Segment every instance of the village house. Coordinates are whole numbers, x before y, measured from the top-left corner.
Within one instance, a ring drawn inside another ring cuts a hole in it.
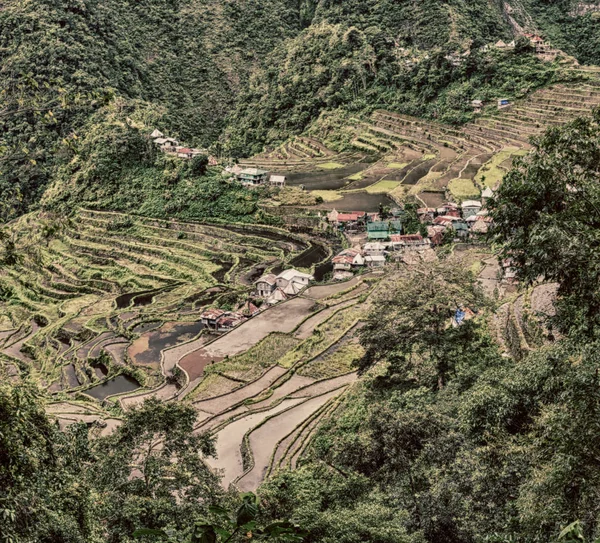
[[[421,223],[428,223],[433,221],[435,217],[436,213],[436,208],[432,208],[426,207],[428,208],[421,208],[417,209],[417,215]]]
[[[155,140],[159,138],[163,138],[164,136],[164,134],[157,129],[155,129],[150,136],[151,139]]]
[[[488,200],[494,196],[494,192],[491,188],[487,187],[482,191],[481,195],[482,201],[483,206],[485,206]]]
[[[435,225],[431,225],[427,227],[427,234],[432,246],[436,246],[440,245],[443,241],[446,230],[446,226]]]
[[[277,277],[273,274],[266,274],[261,277],[255,282],[255,286],[256,290],[258,296],[262,298],[268,298],[272,294],[276,287],[276,281]]]
[[[474,113],[481,113],[483,106],[484,105],[482,100],[472,100],[471,102],[471,106],[473,110]]]
[[[510,100],[506,99],[498,99],[498,109],[503,109],[507,108],[511,106],[511,104]]]
[[[284,290],[280,288],[276,288],[271,295],[267,298],[266,303],[269,305],[274,305],[281,302],[285,301],[290,298],[284,291]]]
[[[236,177],[241,183],[247,186],[258,186],[266,184],[267,180],[268,172],[257,168],[248,168],[241,171]]]
[[[276,284],[278,288],[282,288],[285,290],[290,284],[294,284],[298,285],[301,289],[309,285],[310,281],[314,281],[314,276],[296,270],[292,268],[284,271],[276,277]]]
[[[462,210],[463,218],[466,219],[471,216],[476,214],[480,211],[482,207],[482,203],[480,201],[470,200],[463,201],[461,206]]]
[[[462,221],[454,221],[452,224],[452,228],[454,231],[456,237],[459,238],[464,238],[468,237],[469,233],[469,228],[466,222]]]
[[[517,284],[517,271],[512,258],[507,258],[502,261],[503,277],[503,282],[509,284]]]
[[[238,313],[233,312],[227,313],[217,319],[216,324],[216,331],[224,333],[230,331],[237,326],[246,320],[246,317]]]
[[[272,303],[277,301],[281,301],[289,296],[295,296],[305,288],[314,278],[312,275],[306,274],[293,269],[287,269],[277,276],[273,274],[268,274],[264,275],[255,282],[257,297],[266,298],[268,303]]]
[[[369,242],[364,245],[363,249],[365,256],[383,256],[387,245],[377,242]]]
[[[419,234],[412,234],[408,235],[392,235],[390,238],[391,242],[390,244],[395,251],[408,251],[417,250],[415,251],[426,249],[431,247],[431,241],[427,238],[423,238],[423,236]]]
[[[220,318],[226,314],[224,310],[217,308],[211,308],[206,310],[200,315],[200,319],[203,325],[209,328],[217,330],[217,323]]]
[[[236,312],[248,318],[260,313],[260,309],[253,303],[249,300],[248,300],[238,308]]]
[[[402,222],[398,220],[392,221],[376,221],[367,223],[367,236],[370,241],[385,241],[389,239],[390,234],[395,233],[401,233],[402,229]]]
[[[280,187],[284,187],[286,184],[287,179],[286,176],[278,175],[271,175],[269,179],[269,184],[273,186]]]
[[[367,217],[367,213],[358,211],[356,212],[341,213],[334,209],[327,214],[327,218],[328,222],[337,225],[353,223],[366,223]]]

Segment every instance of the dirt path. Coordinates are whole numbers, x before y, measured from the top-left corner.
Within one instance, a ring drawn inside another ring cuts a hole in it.
[[[339,293],[351,288],[361,282],[361,277],[355,277],[350,280],[334,284],[317,286],[311,287],[304,292],[304,296],[311,299],[320,300]]]
[[[250,446],[254,459],[254,466],[251,471],[242,477],[237,483],[240,490],[245,491],[256,490],[264,478],[272,455],[278,442],[314,413],[328,401],[341,393],[344,389],[337,389],[316,398],[310,399],[269,420],[249,435]]]
[[[294,374],[291,378],[286,381],[280,386],[274,389],[273,394],[264,400],[249,405],[248,408],[252,410],[263,408],[292,393],[297,391],[302,388],[310,385],[316,381],[314,379]]]
[[[297,399],[295,400],[286,400],[271,410],[251,414],[230,424],[216,434],[217,441],[216,446],[217,458],[211,458],[207,459],[207,463],[214,469],[221,471],[223,477],[220,483],[227,489],[231,483],[243,473],[243,467],[241,451],[241,446],[244,436],[247,432],[270,416],[301,402],[303,400]]]

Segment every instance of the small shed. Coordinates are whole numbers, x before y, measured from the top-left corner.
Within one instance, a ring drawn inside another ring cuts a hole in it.
[[[271,175],[269,179],[269,181],[270,185],[274,186],[281,187],[285,186],[287,180],[286,176],[278,175]]]

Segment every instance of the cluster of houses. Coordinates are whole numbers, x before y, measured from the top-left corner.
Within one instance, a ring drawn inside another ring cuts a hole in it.
[[[164,153],[180,158],[189,160],[201,155],[208,155],[208,151],[205,149],[199,149],[186,147],[180,144],[180,142],[174,138],[168,137],[157,129],[156,129],[151,133],[150,138],[157,147]],[[217,164],[216,158],[209,156],[209,165],[213,166]]]
[[[449,236],[454,240],[462,241],[477,239],[488,233],[493,221],[485,208],[486,201],[493,196],[493,191],[487,187],[482,193],[482,200],[466,200],[459,204],[448,202],[437,208],[427,207],[417,209],[417,215],[428,235],[415,234],[403,235],[403,210],[392,210],[390,218],[382,221],[377,213],[354,212],[340,213],[334,209],[327,216],[327,220],[331,224],[344,229],[346,233],[366,232],[366,239],[363,245],[344,250],[334,257],[333,262],[334,279],[343,280],[362,270],[371,270],[384,267],[388,262],[402,261],[407,262],[414,261],[416,256],[426,260],[433,254],[431,249],[443,243]]]
[[[284,187],[288,178],[282,175],[269,175],[268,171],[257,168],[243,168],[238,165],[226,168],[226,171],[232,174],[232,178],[236,179],[245,186],[250,188],[252,187],[267,186]]]
[[[309,285],[311,281],[314,281],[314,276],[299,271],[292,268],[284,271],[277,275],[271,273],[261,276],[255,283],[256,295],[260,298],[264,299],[268,306],[273,305],[286,300],[297,295]]]
[[[252,301],[248,301],[235,311],[228,311],[218,308],[211,308],[204,311],[200,316],[202,324],[208,329],[220,333],[224,333],[230,331],[243,322],[261,311]]]
[[[365,243],[362,247],[349,248],[342,251],[333,259],[333,280],[344,280],[352,277],[355,273],[366,270],[375,271],[382,268],[390,261],[406,260],[408,253],[417,253],[421,254],[432,249],[431,240],[419,234],[404,235],[400,234],[392,234],[386,242],[377,241]]]
[[[255,296],[262,299],[263,303],[248,300],[234,311],[230,311],[219,308],[209,308],[200,315],[200,319],[206,329],[219,333],[225,333],[230,331],[255,315],[276,304],[298,295],[314,280],[314,276],[289,268],[278,275],[270,274],[264,275],[255,282]]]
[[[488,233],[492,223],[492,219],[485,208],[485,201],[493,196],[493,191],[487,187],[482,193],[482,200],[465,200],[460,205],[453,203],[447,203],[438,208],[421,208],[416,211],[420,221],[427,226],[427,233],[432,245],[439,245],[448,231],[452,232],[455,239],[465,240],[480,237]]]

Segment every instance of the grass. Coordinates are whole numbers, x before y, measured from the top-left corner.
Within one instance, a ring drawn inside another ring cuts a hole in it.
[[[278,364],[286,368],[290,368],[300,362],[308,360],[316,355],[341,337],[353,323],[357,321],[364,311],[364,308],[360,306],[352,306],[341,310],[333,315],[326,321],[319,325],[308,338],[291,350],[278,360]]]
[[[346,178],[349,180],[354,181],[362,180],[361,179],[363,178],[363,174],[362,172],[358,172],[358,173],[352,175]]]
[[[433,154],[424,154],[422,157],[422,161],[432,160],[432,159],[436,158],[437,155]]]
[[[378,193],[386,193],[390,192],[396,188],[400,185],[400,181],[386,180],[382,180],[372,185],[371,185],[365,189],[369,194]]]
[[[277,333],[271,333],[264,339],[244,353],[210,366],[207,366],[205,370],[207,374],[214,373],[218,373],[238,379],[250,381],[258,377],[267,369],[273,366],[276,360],[283,356],[298,344],[299,340],[287,334]]]
[[[279,192],[279,193],[273,196],[273,200],[277,205],[316,205],[316,196],[310,192],[302,190],[298,187],[283,187]]]
[[[330,190],[315,190],[311,192],[311,196],[312,195],[316,198],[321,197],[324,202],[331,202],[336,201],[342,198],[343,196],[342,194],[336,191]]]
[[[130,327],[138,320],[171,320],[182,311],[189,311],[192,305],[187,296],[217,282],[211,274],[219,268],[218,260],[236,262],[243,256],[242,268],[249,267],[253,262],[270,260],[283,255],[270,239],[261,237],[259,232],[249,235],[211,226],[130,217],[119,213],[80,210],[70,221],[48,220],[38,214],[25,216],[11,224],[22,261],[0,275],[0,282],[8,293],[0,303],[0,324],[3,328],[15,328],[29,323],[34,315],[44,315],[49,324],[37,332],[30,344],[36,349],[34,366],[40,380],[50,383],[56,380],[57,370],[64,362],[62,345],[55,341],[59,328],[70,334],[82,334],[82,339],[94,342],[94,336],[105,330],[112,330],[117,337],[130,338]],[[147,305],[137,307],[138,318],[131,320],[132,314],[121,320],[116,313],[130,313],[131,309],[115,309],[114,300],[119,294],[155,289],[178,277],[186,280],[183,285],[160,293]],[[286,352],[271,345],[263,354],[253,351],[253,371],[260,371],[261,362],[271,365]],[[284,348],[292,348],[299,340],[291,339]],[[109,227],[120,221],[128,225],[121,228]],[[140,378],[144,381],[157,376],[143,374]],[[272,358],[268,351],[276,353]]]
[[[207,374],[189,396],[190,401],[198,401],[230,392],[242,383],[236,385],[233,381],[216,373],[211,374]]]
[[[339,163],[335,162],[326,162],[328,163],[323,163],[318,166],[322,169],[328,170],[332,170],[342,168],[344,167],[344,164]]]
[[[518,147],[507,147],[496,154],[486,163],[481,167],[475,177],[475,180],[482,185],[484,184],[488,187],[493,188],[499,183],[507,172],[501,165],[504,162],[514,156],[524,156],[528,154],[527,150],[516,148]]]
[[[386,167],[390,169],[401,169],[405,168],[408,164],[409,163],[392,162],[390,163],[388,163]]]
[[[456,178],[450,181],[448,185],[448,189],[449,189],[454,198],[460,201],[480,196],[480,192],[471,179]]]
[[[299,369],[297,374],[318,380],[331,378],[351,372],[354,369],[353,362],[364,355],[364,348],[359,344],[355,342],[351,342],[344,345],[329,355],[315,359]]]

